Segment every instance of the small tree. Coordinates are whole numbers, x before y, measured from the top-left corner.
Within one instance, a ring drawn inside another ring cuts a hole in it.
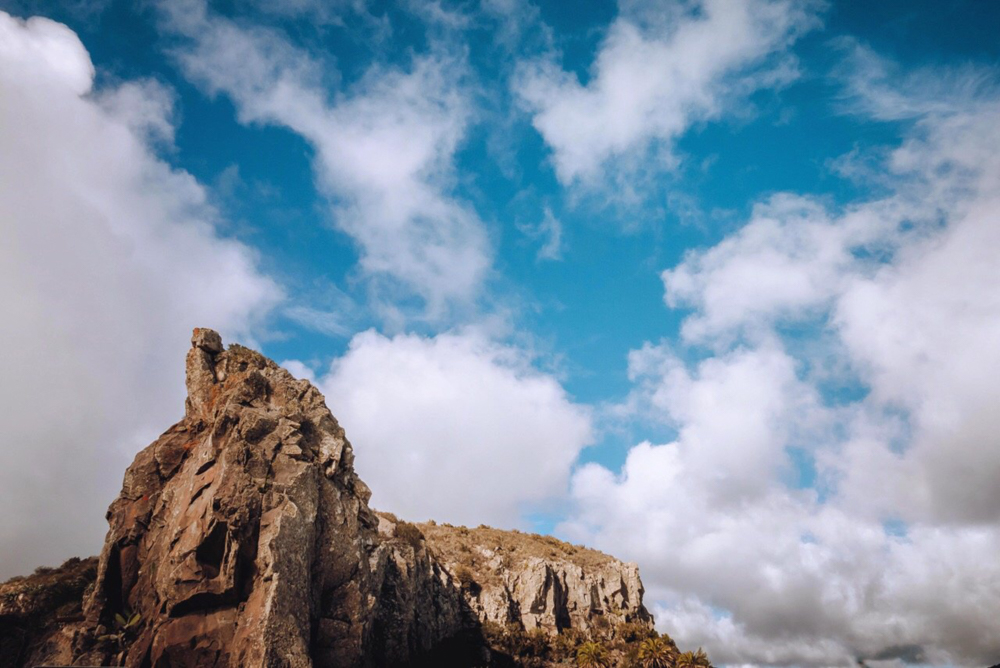
[[[589,641],[580,645],[577,650],[576,659],[577,666],[581,668],[608,668],[610,665],[608,652],[604,646],[597,642]]]
[[[670,668],[674,663],[677,656],[676,652],[671,645],[662,638],[647,638],[641,642],[638,652],[638,663],[641,668]]]
[[[694,652],[690,651],[682,653],[677,657],[676,664],[676,668],[711,668],[711,664],[709,658],[702,648]]]

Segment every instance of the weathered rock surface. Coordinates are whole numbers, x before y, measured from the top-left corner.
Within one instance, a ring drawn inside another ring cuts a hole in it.
[[[187,359],[187,398],[184,418],[138,454],[125,476],[122,492],[107,511],[110,528],[89,592],[80,609],[19,641],[19,666],[43,661],[159,668],[185,666],[306,667],[310,666],[481,665],[492,663],[479,628],[486,621],[555,633],[570,628],[586,630],[598,624],[633,622],[652,627],[635,566],[551,539],[483,528],[472,530],[429,524],[419,528],[368,508],[370,491],[354,472],[352,447],[318,391],[256,352],[235,344],[225,350],[218,333],[197,328]],[[34,612],[11,608],[4,598],[12,583],[0,585],[0,620],[28,620]],[[82,588],[72,594],[79,607]]]
[[[652,625],[652,617],[642,604],[643,590],[636,564],[625,563],[597,551],[569,544],[552,537],[482,527],[472,529],[430,523],[419,525],[432,549],[448,570],[459,577],[468,603],[480,620],[503,625],[516,624],[529,631],[538,628],[554,633],[569,628],[589,631],[595,627],[629,623]]]
[[[64,665],[72,661],[71,648],[75,624],[83,619],[82,604],[85,593],[94,583],[98,561],[96,557],[82,560],[74,557],[58,568],[39,568],[31,576],[14,578],[0,585],[0,666],[40,665]]]

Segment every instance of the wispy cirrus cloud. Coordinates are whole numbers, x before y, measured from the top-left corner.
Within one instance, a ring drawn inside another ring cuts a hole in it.
[[[830,43],[843,54],[843,61],[833,75],[841,85],[840,110],[845,113],[883,120],[917,119],[962,113],[980,101],[994,98],[997,83],[990,72],[975,65],[926,67],[908,70],[878,53],[869,46],[852,37],[840,37]]]
[[[162,27],[182,38],[174,53],[187,76],[213,94],[225,94],[235,102],[241,122],[285,126],[308,140],[315,150],[314,167],[318,187],[331,201],[335,224],[358,244],[361,267],[377,288],[395,298],[411,293],[423,299],[428,316],[439,317],[451,303],[475,299],[490,268],[492,252],[486,229],[472,207],[451,194],[454,183],[454,157],[476,112],[462,53],[444,45],[413,57],[408,67],[373,64],[362,78],[343,91],[329,65],[300,49],[276,29],[245,25],[212,12],[202,1],[188,0],[182,3],[161,3]]]

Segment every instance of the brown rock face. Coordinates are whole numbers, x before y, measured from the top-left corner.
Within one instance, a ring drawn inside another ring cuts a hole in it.
[[[636,565],[622,562],[598,551],[569,544],[552,537],[482,527],[475,529],[423,523],[420,528],[440,561],[451,572],[461,576],[468,605],[480,620],[506,626],[512,624],[529,631],[540,628],[552,634],[570,628],[586,632],[614,625],[633,624],[652,626],[652,617],[642,604],[644,591]]]
[[[141,627],[124,660],[128,666],[312,666],[353,666],[398,664],[460,630],[469,620],[461,616],[461,602],[424,555],[400,554],[397,548],[378,539],[377,518],[366,504],[371,492],[354,472],[352,447],[318,391],[255,352],[235,344],[225,351],[215,331],[195,330],[187,360],[186,417],[139,454],[126,473],[122,494],[108,509],[110,529],[100,561],[94,595],[85,608],[88,622],[111,628],[116,614],[140,613]],[[421,590],[434,593],[446,612],[420,625],[413,614],[395,629],[391,642],[384,642],[384,608],[402,605],[401,613],[415,611],[420,600],[404,598],[405,588],[394,587],[398,600],[386,601],[379,594],[388,580],[399,579],[414,583],[422,577]]]
[[[196,328],[187,358],[187,398],[184,418],[138,454],[125,475],[122,491],[107,512],[110,528],[98,564],[59,579],[74,585],[36,605],[21,595],[36,585],[13,582],[0,586],[0,648],[8,639],[20,654],[14,666],[48,662],[157,668],[200,667],[266,668],[506,665],[486,648],[481,624],[490,622],[553,634],[572,628],[584,631],[613,622],[652,627],[635,566],[546,537],[492,530],[409,524],[369,509],[370,491],[353,470],[353,448],[317,390],[254,351],[235,344],[225,350],[217,332]],[[31,622],[44,607],[45,624],[32,631]],[[52,616],[56,605],[71,615]]]

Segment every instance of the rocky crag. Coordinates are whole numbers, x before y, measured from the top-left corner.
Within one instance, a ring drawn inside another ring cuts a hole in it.
[[[553,537],[499,530],[483,526],[473,529],[428,523],[418,525],[439,561],[459,582],[465,593],[466,603],[484,623],[518,626],[527,630],[542,629],[550,633],[572,628],[583,632],[624,624],[637,624],[652,627],[652,618],[642,604],[643,589],[636,564],[623,563],[601,552],[563,542]]]
[[[370,491],[353,470],[353,448],[317,390],[258,353],[235,344],[225,349],[217,332],[197,328],[187,358],[187,398],[184,418],[138,454],[126,472],[122,492],[108,510],[109,531],[99,560],[78,560],[0,585],[0,649],[9,665],[118,665],[147,668],[187,666],[320,667],[514,665],[524,653],[535,656],[534,665],[552,665],[592,637],[641,639],[654,636],[637,568],[600,553],[545,537],[492,529],[410,524],[368,507]],[[563,654],[549,652],[553,638],[566,640]]]

